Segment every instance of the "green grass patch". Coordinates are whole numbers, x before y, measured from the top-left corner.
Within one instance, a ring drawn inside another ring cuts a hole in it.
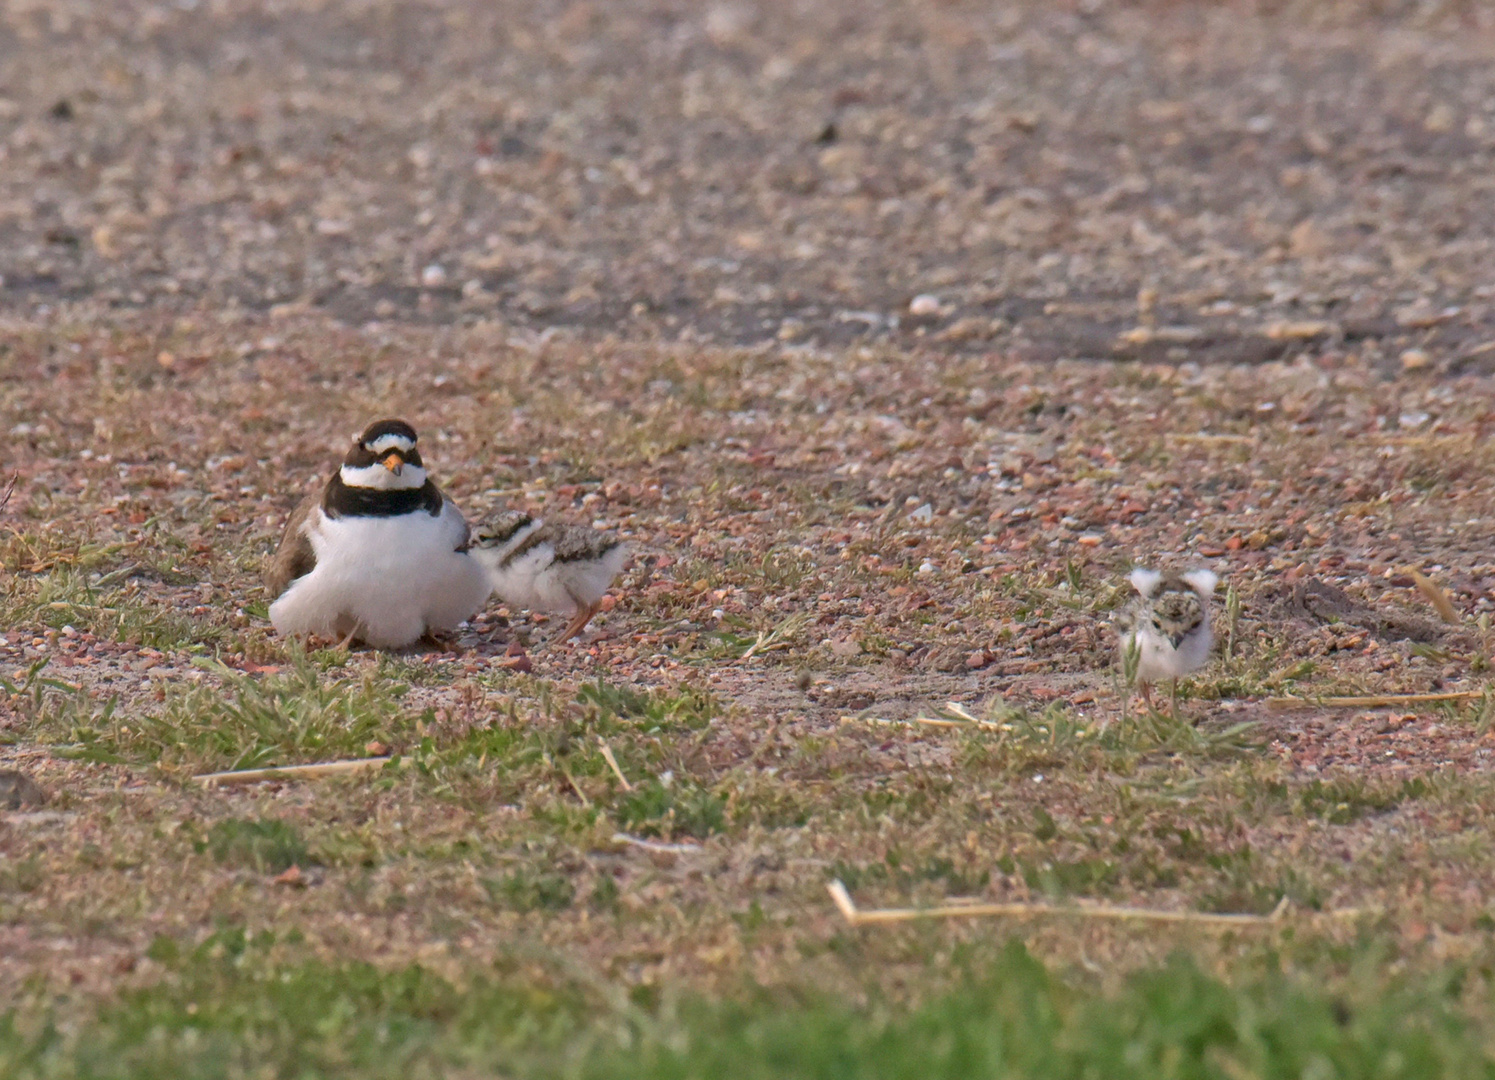
[[[1039,712],[1008,704],[997,697],[977,716],[990,726],[970,725],[963,748],[963,763],[969,767],[983,766],[1010,773],[1039,769],[1092,769],[1099,767],[1125,774],[1144,760],[1171,757],[1205,760],[1228,758],[1258,752],[1259,744],[1254,735],[1255,723],[1247,722],[1220,728],[1194,724],[1185,716],[1175,717],[1165,712],[1130,711],[1106,726],[1076,714],[1064,703],[1056,702]]]
[[[725,799],[698,783],[688,779],[673,778],[667,785],[662,779],[651,778],[621,795],[615,806],[616,819],[622,828],[642,835],[666,837],[683,836],[702,838],[725,829],[727,822],[727,804]]]
[[[500,905],[519,912],[563,910],[571,905],[575,895],[575,889],[569,878],[559,873],[518,868],[502,876],[484,879],[482,883],[490,898]]]
[[[161,597],[150,594],[131,581],[115,585],[113,575],[89,574],[77,566],[59,566],[40,576],[12,576],[0,596],[0,625],[42,632],[68,627],[126,644],[157,649],[201,651],[226,639],[226,629],[172,608]],[[140,570],[139,565],[125,568]]]
[[[369,741],[378,740],[393,745],[413,739],[416,720],[399,704],[408,688],[371,674],[355,677],[324,675],[298,651],[288,672],[260,677],[239,673],[217,664],[204,667],[213,676],[196,685],[164,687],[164,699],[157,707],[125,717],[114,699],[99,700],[82,691],[68,692],[57,682],[35,682],[30,689],[30,736],[51,744],[63,755],[90,761],[156,764],[169,770],[199,772],[362,756]]]
[[[258,820],[228,819],[214,823],[198,849],[208,851],[220,864],[250,869],[260,873],[280,873],[294,866],[307,866],[311,861],[306,844],[296,828],[285,822],[272,819]]]
[[[1068,1080],[1078,1077],[1136,1080],[1337,1077],[1371,1080],[1433,1080],[1495,1076],[1495,1065],[1462,1004],[1472,981],[1456,971],[1416,978],[1384,976],[1370,955],[1334,987],[1276,970],[1227,982],[1182,957],[1117,981],[1109,991],[1067,981],[1013,943],[982,964],[967,962],[948,990],[905,1002],[876,993],[832,996],[815,991],[752,990],[724,999],[666,994],[658,1006],[640,1010],[618,986],[545,979],[532,963],[476,973],[460,987],[418,966],[384,970],[368,964],[296,959],[294,943],[225,929],[193,949],[160,939],[150,954],[168,968],[167,978],[101,1003],[38,995],[0,1018],[0,1074],[22,1080],[81,1078],[386,1077],[473,1075],[670,1080],[710,1077],[900,1080]]]
[[[1376,781],[1353,775],[1339,775],[1324,779],[1314,779],[1297,791],[1292,801],[1301,813],[1322,819],[1332,824],[1347,824],[1366,816],[1386,812],[1408,801],[1414,801],[1429,794],[1433,788],[1425,777],[1414,777],[1391,781]]]

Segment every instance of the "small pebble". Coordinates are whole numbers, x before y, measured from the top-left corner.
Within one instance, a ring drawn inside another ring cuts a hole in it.
[[[922,317],[938,315],[941,309],[941,300],[933,294],[919,294],[912,299],[909,306],[909,311],[911,315]]]
[[[1400,361],[1404,371],[1415,371],[1427,368],[1431,362],[1430,356],[1423,349],[1408,349],[1401,354]]]
[[[447,281],[447,274],[444,268],[439,264],[434,263],[426,266],[421,272],[421,284],[427,288],[439,288],[445,285]]]

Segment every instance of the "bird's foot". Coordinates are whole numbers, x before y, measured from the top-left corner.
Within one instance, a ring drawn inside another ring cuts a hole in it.
[[[440,651],[455,651],[458,640],[457,636],[454,632],[433,630],[427,629],[417,643]]]
[[[600,609],[600,603],[595,603],[590,605],[579,607],[576,613],[558,637],[549,644],[554,645],[562,644],[580,634]]]

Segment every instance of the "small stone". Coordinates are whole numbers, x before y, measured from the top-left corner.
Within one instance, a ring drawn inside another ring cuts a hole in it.
[[[1425,425],[1431,418],[1427,412],[1417,410],[1402,412],[1398,418],[1398,426],[1405,429],[1414,429]]]
[[[927,524],[932,521],[934,514],[933,509],[931,504],[926,502],[919,506],[908,514],[909,520],[920,524]]]
[[[966,317],[959,320],[937,335],[933,340],[943,343],[956,343],[988,340],[1005,327],[1001,320],[992,320],[976,317]]]
[[[1307,340],[1327,336],[1335,330],[1335,325],[1327,321],[1311,320],[1302,321],[1285,321],[1272,324],[1266,328],[1266,336],[1273,340]]]
[[[309,883],[305,876],[298,866],[293,865],[273,878],[274,884],[296,888],[305,888]]]
[[[171,351],[160,351],[156,359],[159,366],[165,369],[171,369],[176,364],[176,357]]]
[[[433,263],[426,266],[421,273],[421,282],[423,287],[432,289],[439,288],[445,285],[447,281],[447,272],[440,264]]]
[[[92,240],[95,251],[103,258],[108,259],[116,258],[120,252],[115,240],[114,231],[107,225],[99,225],[92,230]]]
[[[983,650],[979,650],[969,654],[966,658],[965,665],[968,669],[975,670],[985,667],[989,662],[989,655]]]
[[[1410,329],[1423,329],[1437,325],[1458,314],[1458,308],[1439,310],[1425,299],[1398,309],[1394,314],[1394,320],[1399,327]]]
[[[1155,342],[1167,344],[1185,344],[1194,342],[1204,337],[1204,331],[1198,327],[1186,326],[1138,326],[1122,333],[1118,338],[1118,344],[1125,346],[1143,346]]]
[[[1432,133],[1446,133],[1453,129],[1456,118],[1456,114],[1453,108],[1445,102],[1437,105],[1430,111],[1424,121],[1424,129]]]
[[[829,649],[832,654],[840,658],[849,658],[857,656],[862,652],[862,646],[860,640],[853,638],[834,639],[829,642]]]
[[[1078,536],[1076,542],[1083,546],[1090,547],[1097,547],[1103,542],[1103,538],[1100,534],[1094,533],[1085,533]]]
[[[910,314],[917,317],[930,317],[938,315],[941,310],[941,300],[933,294],[919,294],[912,299],[909,305]]]
[[[1315,257],[1325,254],[1332,247],[1332,238],[1310,219],[1305,219],[1292,229],[1289,235],[1289,249],[1293,255],[1301,257]]]
[[[922,575],[935,573],[936,568],[932,562],[927,559],[921,562],[917,572]]]
[[[1408,372],[1422,370],[1431,365],[1431,359],[1428,353],[1421,349],[1406,349],[1400,356],[1400,362],[1403,370]]]

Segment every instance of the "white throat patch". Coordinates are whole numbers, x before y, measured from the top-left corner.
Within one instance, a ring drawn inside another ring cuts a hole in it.
[[[344,464],[340,469],[340,477],[346,486],[366,489],[391,490],[413,489],[422,487],[426,481],[426,472],[422,467],[405,464],[397,475],[381,464],[377,464],[361,467],[354,467]]]

